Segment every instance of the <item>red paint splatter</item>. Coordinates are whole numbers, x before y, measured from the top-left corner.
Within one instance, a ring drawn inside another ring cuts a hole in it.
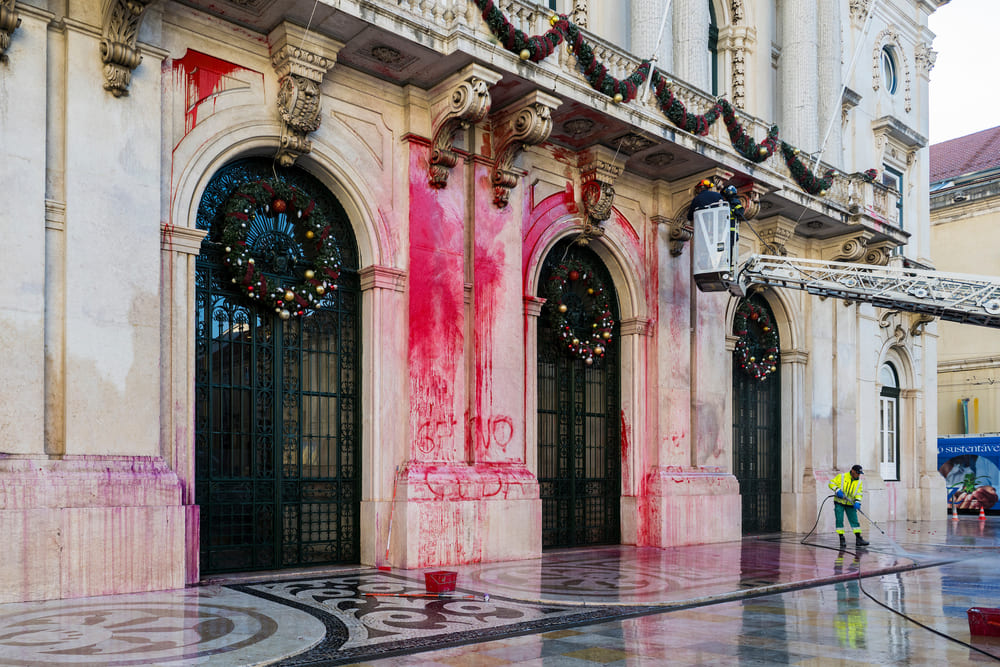
[[[188,48],[183,58],[174,61],[173,66],[176,81],[183,77],[185,92],[185,136],[197,125],[199,109],[219,93],[227,89],[233,73],[239,71],[251,72],[263,79],[262,73],[235,64]],[[240,82],[240,86],[247,85]]]
[[[410,208],[409,327],[409,352],[411,395],[411,431],[424,439],[415,441],[410,455],[423,460],[454,460],[461,457],[455,432],[457,399],[456,388],[465,384],[459,370],[464,364],[463,355],[465,318],[464,305],[464,218],[461,200],[462,183],[454,183],[455,187],[439,190],[430,187],[427,178],[414,177],[410,183]],[[410,174],[426,174],[428,164],[426,147],[412,144]]]

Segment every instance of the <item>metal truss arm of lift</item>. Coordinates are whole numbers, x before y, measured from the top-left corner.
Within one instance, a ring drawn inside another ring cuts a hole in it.
[[[995,328],[1000,328],[1000,278],[927,270],[761,255],[752,255],[737,270],[735,291],[745,294],[748,288],[759,285],[803,290],[814,295],[870,303],[879,307],[934,316],[943,320]]]
[[[693,211],[693,277],[699,289],[706,292],[726,291],[743,298],[754,285],[802,290],[821,297],[841,298],[849,301],[870,303],[878,307],[923,314],[948,321],[1000,328],[1000,282],[998,278],[919,269],[754,254],[742,262],[738,256],[740,221],[727,202],[723,201]]]

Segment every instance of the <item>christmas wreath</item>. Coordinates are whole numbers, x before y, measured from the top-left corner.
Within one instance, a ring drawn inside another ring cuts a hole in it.
[[[745,299],[738,307],[734,319],[734,333],[739,337],[735,347],[736,360],[742,371],[761,381],[778,369],[778,333],[767,310]]]
[[[250,181],[231,193],[223,206],[223,224],[221,239],[224,249],[223,261],[233,282],[245,298],[260,306],[274,309],[282,319],[303,315],[317,307],[328,290],[334,289],[342,265],[338,247],[329,222],[331,218],[322,205],[295,188],[279,180]],[[305,267],[298,282],[291,285],[281,284],[265,275],[258,267],[247,242],[248,225],[259,216],[282,218],[290,224],[298,249],[292,253],[305,259]]]
[[[578,260],[571,260],[557,265],[548,282],[546,306],[549,310],[550,320],[559,342],[571,355],[584,360],[589,365],[603,357],[611,340],[614,322],[605,286],[590,267]],[[567,302],[579,301],[577,308],[583,308],[583,312],[573,312],[573,304]],[[578,329],[571,324],[571,314],[573,320],[581,322]],[[568,298],[572,294],[581,298]]]

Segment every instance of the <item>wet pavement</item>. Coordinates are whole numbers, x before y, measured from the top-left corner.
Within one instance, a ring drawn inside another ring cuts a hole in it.
[[[868,549],[836,550],[836,536],[770,535],[736,542],[665,549],[614,547],[546,552],[542,559],[442,568],[457,574],[455,592],[428,596],[424,570],[346,569],[287,573],[280,577],[235,577],[184,590],[57,601],[0,605],[0,664],[7,665],[407,665],[680,665],[990,664],[1000,660],[1000,639],[970,635],[967,609],[1000,606],[1000,518],[962,517],[957,521],[890,523],[871,531]]]

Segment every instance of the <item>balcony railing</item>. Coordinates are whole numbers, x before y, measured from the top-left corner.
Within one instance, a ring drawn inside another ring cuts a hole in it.
[[[475,3],[470,0],[361,0],[356,4],[361,14],[380,13],[409,18],[444,44],[457,33],[464,33],[489,51],[500,48]],[[892,222],[899,194],[878,184],[866,182],[859,175],[841,176],[834,179],[829,191],[819,198],[827,205],[840,210],[851,223],[865,225],[867,221]],[[496,4],[513,26],[529,35],[541,35],[550,29],[549,19],[554,12],[541,4],[519,0],[496,0]],[[571,52],[561,45],[550,57],[534,65],[555,80],[573,84],[578,90],[589,91],[596,106],[608,103],[605,96],[591,89]],[[587,31],[581,30],[597,58],[617,80],[626,78],[641,64],[641,60],[612,43]],[[654,95],[650,93],[644,100],[635,99],[627,105],[641,112],[638,116],[642,122],[652,124],[648,129],[662,136],[664,127],[675,133],[684,133],[666,118],[659,108]],[[689,111],[696,114],[706,113],[717,100],[711,95],[665,73],[672,81],[673,92]],[[696,138],[740,161],[745,160],[732,146],[725,125],[720,119],[710,129],[707,136]],[[791,192],[801,191],[780,153],[755,168],[768,170],[780,180],[787,181],[782,187]],[[747,132],[759,142],[766,137],[771,123],[738,110],[738,117]],[[829,163],[808,161],[808,165],[818,176],[835,167]],[[352,0],[340,0],[340,9],[346,10]],[[802,203],[810,199],[803,191]]]

